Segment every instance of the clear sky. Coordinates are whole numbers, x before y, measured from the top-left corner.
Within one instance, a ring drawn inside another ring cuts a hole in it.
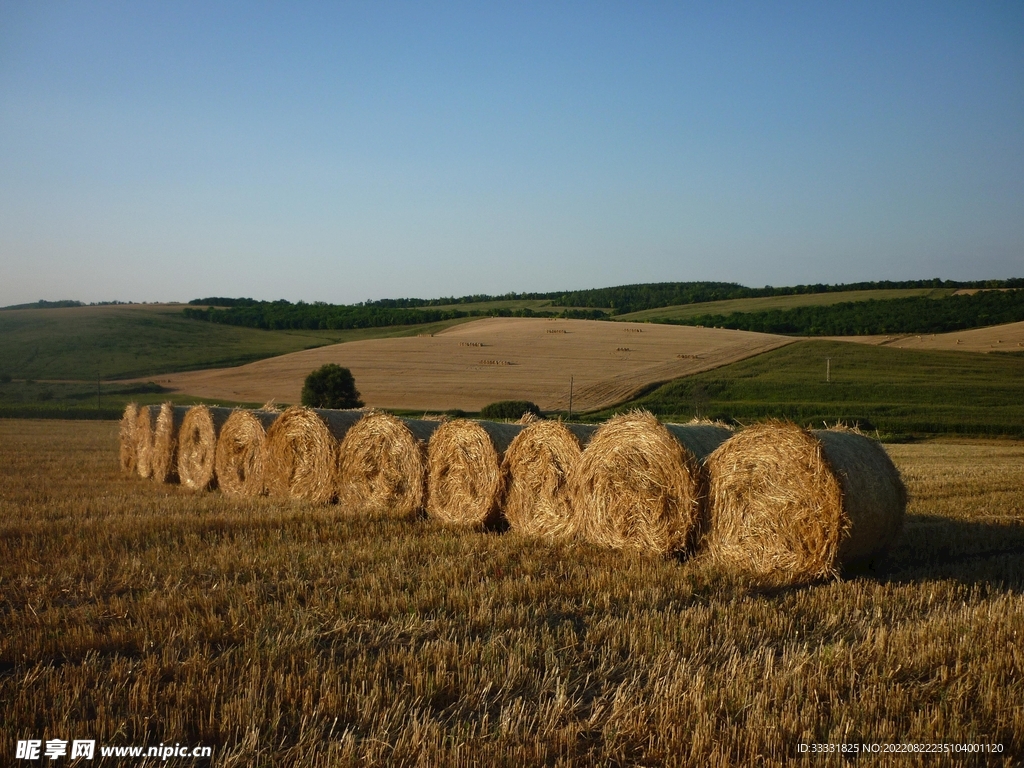
[[[752,285],[923,278],[978,279],[1024,276],[1024,2],[482,3],[41,2],[0,0],[0,306],[43,299],[181,301],[212,295],[349,303],[366,299],[558,290],[655,281],[723,280]]]

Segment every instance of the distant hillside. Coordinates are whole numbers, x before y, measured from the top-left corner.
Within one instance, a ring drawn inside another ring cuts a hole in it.
[[[0,311],[5,310],[34,309],[48,309],[86,306],[83,302],[72,300],[67,300],[51,301],[41,300],[36,302],[7,306],[0,308]]]

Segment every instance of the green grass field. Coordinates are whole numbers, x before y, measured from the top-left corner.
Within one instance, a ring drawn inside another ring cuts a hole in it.
[[[777,309],[783,310],[797,307],[834,305],[839,303],[927,296],[933,298],[943,298],[953,294],[955,289],[942,289],[923,288],[913,289],[869,290],[737,299],[666,307],[636,312],[615,316],[614,320],[637,322],[690,318],[702,315],[723,315]]]
[[[98,374],[102,379],[119,379],[149,376],[167,372],[231,366],[314,347],[354,340],[433,333],[465,320],[456,320],[423,325],[337,331],[267,331],[204,322],[181,317],[181,305],[119,305],[58,309],[2,311],[0,315],[0,373],[19,379],[58,379],[95,381]]]
[[[823,422],[862,420],[889,436],[943,433],[1024,435],[1024,357],[953,352],[906,350],[830,341],[805,341],[718,369],[673,381],[613,410],[620,411],[635,407],[646,408],[666,420],[685,421],[697,415],[704,417],[729,416],[742,422],[767,417],[787,418],[818,427]],[[831,357],[831,382],[826,384],[826,359]],[[595,419],[609,415],[610,410],[591,415]]]

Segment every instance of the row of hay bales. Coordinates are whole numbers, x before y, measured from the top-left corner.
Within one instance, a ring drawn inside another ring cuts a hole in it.
[[[902,524],[907,495],[898,472],[879,443],[857,432],[843,429],[811,430],[774,420],[735,431],[714,423],[663,424],[646,412],[630,412],[598,426],[539,420],[517,424],[458,419],[441,421],[404,419],[379,411],[336,411],[293,407],[282,412],[195,406],[141,406],[129,405],[121,422],[121,468],[198,491],[219,487],[228,495],[293,497],[320,503],[338,502],[354,514],[410,518],[422,513],[445,524],[483,529],[505,525],[526,536],[587,541],[608,547],[660,554],[688,554],[699,550],[718,562],[768,581],[797,583],[835,575],[845,565],[877,555],[893,542]]]

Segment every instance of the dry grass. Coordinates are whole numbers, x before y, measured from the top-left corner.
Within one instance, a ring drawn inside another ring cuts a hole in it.
[[[343,509],[360,515],[411,518],[423,512],[426,498],[426,464],[427,442],[438,426],[438,421],[401,419],[383,412],[370,412],[347,431],[339,446],[337,484],[338,499]]]
[[[122,418],[119,423],[119,458],[122,471],[130,475],[136,473],[138,460],[138,446],[136,435],[139,411],[138,403],[131,402],[126,405]]]
[[[327,410],[294,406],[283,411],[267,432],[265,444],[264,473],[267,492],[278,497],[290,497],[325,504],[337,500],[336,478],[338,458],[338,444],[348,430],[363,417],[364,412],[359,410]]]
[[[579,460],[583,449],[596,430],[596,426],[530,419],[526,419],[527,414],[519,421],[527,425],[512,441],[503,458],[503,469],[506,479],[506,489],[503,507],[505,516],[512,530],[524,536],[555,540],[572,538],[575,534],[573,523],[569,477]]]
[[[1024,445],[1014,442],[893,446],[890,452],[911,490],[907,525],[887,560],[874,573],[800,588],[763,591],[692,561],[684,563],[583,546],[548,545],[518,537],[453,531],[424,521],[358,520],[337,507],[187,493],[178,487],[126,479],[118,469],[116,424],[0,421],[0,718],[10,752],[17,738],[96,738],[104,744],[208,744],[217,766],[495,765],[843,766],[837,754],[800,759],[800,742],[1003,743],[1002,756],[860,756],[857,766],[1020,765],[1024,755]]]
[[[481,529],[499,524],[505,485],[502,469],[502,456],[516,435],[524,428],[520,425],[461,419],[441,422],[431,437],[428,445],[427,474],[428,491],[427,510],[428,516],[446,525]]]
[[[163,483],[178,483],[178,444],[180,429],[189,410],[188,406],[176,406],[168,402],[160,406],[155,424],[151,457],[151,475],[154,480]]]
[[[177,463],[179,480],[182,486],[192,491],[204,491],[212,489],[216,483],[215,461],[218,438],[221,429],[232,413],[232,409],[214,406],[198,405],[189,409],[179,430]]]
[[[665,325],[643,325],[580,320],[524,318],[490,318],[461,324],[431,336],[366,340],[298,352],[237,367],[160,376],[161,385],[192,395],[230,401],[263,402],[272,398],[282,402],[298,403],[303,381],[308,372],[326,363],[342,364],[353,372],[364,401],[373,406],[425,411],[457,408],[475,412],[497,400],[530,400],[545,410],[567,410],[570,373],[575,379],[573,406],[578,412],[610,406],[623,401],[650,384],[718,367],[791,343],[793,338],[740,331]],[[615,350],[624,345],[624,330],[630,330],[628,357]],[[480,359],[480,347],[487,347],[487,359]]]
[[[136,462],[136,469],[141,478],[147,479],[153,477],[153,456],[154,436],[156,429],[156,423],[161,407],[153,404],[148,406],[141,406],[138,410],[136,425],[134,432],[137,445]]]
[[[881,444],[859,433],[845,429],[809,431],[791,423],[772,421],[745,428],[713,452],[706,463],[710,477],[710,528],[707,539],[708,554],[719,563],[742,570],[770,583],[798,583],[834,576],[841,567],[880,555],[898,536],[903,522],[907,494],[898,473]]]
[[[653,554],[669,554],[686,550],[694,544],[704,513],[706,484],[701,461],[731,434],[728,429],[714,424],[664,425],[648,412],[634,411],[610,419],[597,430],[571,474],[573,528],[580,537],[596,544],[617,549],[627,548]]]
[[[278,417],[279,412],[268,410],[255,411],[244,409],[235,409],[222,427],[217,442],[215,458],[215,471],[220,489],[229,496],[250,497],[262,495],[265,491],[264,476],[264,464],[266,432]]]

